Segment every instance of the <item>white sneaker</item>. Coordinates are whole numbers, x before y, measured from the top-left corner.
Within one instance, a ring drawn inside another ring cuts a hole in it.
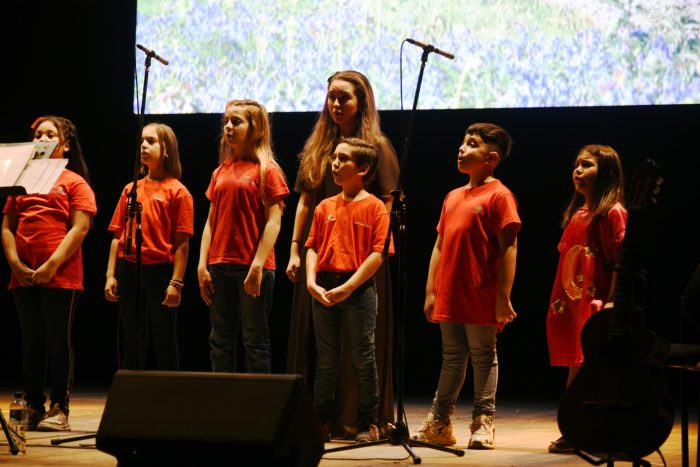
[[[471,436],[468,443],[468,449],[495,449],[495,428],[493,424],[493,418],[494,417],[482,414],[475,417],[470,426]]]
[[[54,405],[46,414],[45,418],[38,424],[37,429],[39,431],[70,431],[71,429],[66,413],[57,405]]]

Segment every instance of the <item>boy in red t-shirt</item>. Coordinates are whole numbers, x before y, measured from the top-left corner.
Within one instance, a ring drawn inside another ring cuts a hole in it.
[[[376,170],[378,157],[376,147],[359,138],[342,139],[335,150],[332,165],[333,180],[343,188],[340,194],[323,200],[315,209],[310,232],[305,245],[308,249],[306,263],[308,290],[313,298],[312,309],[317,351],[316,372],[314,386],[314,405],[322,422],[324,438],[328,440],[334,409],[334,397],[339,364],[341,332],[347,333],[350,344],[351,357],[359,388],[359,399],[356,442],[376,441],[380,438],[377,426],[378,388],[374,335],[377,313],[377,299],[373,276],[383,261],[382,256],[386,237],[389,232],[390,218],[383,203],[364,189]]]
[[[474,372],[474,404],[468,449],[491,449],[495,448],[493,423],[498,372],[498,363],[496,351],[496,333],[517,316],[509,299],[516,267],[517,239],[520,224],[515,197],[493,174],[496,167],[509,154],[512,142],[507,132],[494,124],[476,123],[468,127],[458,155],[458,170],[469,176],[469,183],[450,192],[445,199],[437,229],[438,234],[429,265],[424,312],[429,322],[439,322],[442,336],[443,361],[437,389],[430,413],[413,439],[440,445],[452,445],[456,443],[450,419],[466,375],[467,364],[470,358]]]

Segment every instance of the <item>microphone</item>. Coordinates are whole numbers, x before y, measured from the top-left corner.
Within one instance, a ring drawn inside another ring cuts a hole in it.
[[[169,63],[169,61],[159,56],[156,52],[149,49],[140,44],[136,44],[137,49],[138,48],[147,54],[147,56],[154,58],[163,64],[167,66]]]
[[[448,52],[443,51],[432,45],[426,44],[422,42],[415,40],[411,38],[407,38],[406,41],[412,44],[422,48],[430,52],[434,52],[445,57],[449,59],[454,59],[454,55]]]

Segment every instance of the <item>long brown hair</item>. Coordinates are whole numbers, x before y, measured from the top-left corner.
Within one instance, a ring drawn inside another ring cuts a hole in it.
[[[249,126],[247,136],[247,149],[244,159],[260,164],[260,192],[264,203],[266,203],[264,192],[266,170],[271,164],[278,166],[272,145],[271,132],[271,126],[266,108],[259,102],[249,99],[231,99],[226,104],[221,125],[221,133],[219,147],[219,162],[223,163],[232,156],[231,149],[226,140],[224,127],[226,111],[233,106],[241,107]],[[284,176],[283,170],[279,171]]]
[[[304,187],[309,190],[319,186],[330,162],[334,150],[342,136],[339,128],[332,119],[328,108],[326,95],[323,107],[312,132],[306,141],[299,157],[300,161],[299,175]],[[360,138],[371,144],[378,144],[381,136],[379,115],[376,106],[372,87],[367,77],[358,71],[350,70],[336,72],[328,78],[328,89],[334,80],[342,80],[351,84],[358,100],[357,121],[357,128],[354,137]]]
[[[599,219],[607,214],[617,202],[624,203],[624,180],[621,161],[616,151],[610,146],[595,144],[585,146],[578,152],[577,158],[586,152],[597,159],[598,169],[593,192],[593,203],[587,216],[593,219]],[[566,227],[575,214],[585,203],[585,198],[579,193],[575,191],[569,204],[563,214],[561,226]]]
[[[175,134],[171,127],[165,124],[157,122],[152,122],[144,126],[144,128],[151,126],[155,128],[158,137],[161,154],[161,166],[164,173],[171,177],[179,180],[182,175],[182,167],[180,159],[178,142]],[[148,174],[148,167],[142,164],[141,167],[141,174]]]

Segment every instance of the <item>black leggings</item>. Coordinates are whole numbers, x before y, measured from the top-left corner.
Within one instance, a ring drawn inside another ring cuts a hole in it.
[[[48,363],[48,380],[51,391],[50,396],[51,405],[57,404],[67,412],[73,383],[74,363],[72,340],[72,332],[74,315],[80,291],[68,289],[52,288],[38,286],[16,287],[12,290],[18,311],[22,337],[22,356],[24,388],[28,405],[39,410],[45,404],[44,386]]]
[[[179,370],[179,357],[177,335],[177,308],[170,308],[162,305],[174,266],[170,263],[163,263],[142,265],[140,272],[140,290],[136,291],[136,264],[120,259],[117,273],[119,296],[119,312],[124,333],[124,355],[122,368],[134,370],[142,370],[147,368],[147,349],[152,348],[155,358],[156,370]],[[149,347],[149,338],[153,339]]]

